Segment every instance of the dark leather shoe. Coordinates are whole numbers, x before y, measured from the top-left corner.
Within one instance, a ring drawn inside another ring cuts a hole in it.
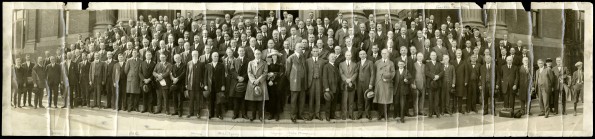
[[[294,117],[292,120],[291,118],[292,123],[297,123],[297,121]]]
[[[185,117],[188,118],[189,118],[193,115],[191,114],[190,114]]]
[[[231,118],[234,120],[240,117],[238,116],[240,115],[235,115]]]
[[[537,116],[545,116],[545,113],[541,113]]]

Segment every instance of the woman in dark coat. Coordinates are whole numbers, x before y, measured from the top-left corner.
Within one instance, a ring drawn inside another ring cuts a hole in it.
[[[269,120],[276,119],[274,120],[279,121],[280,115],[283,111],[282,103],[284,103],[284,97],[283,93],[279,87],[283,87],[279,85],[281,83],[284,71],[284,68],[280,59],[281,54],[274,50],[272,53],[268,54],[266,59],[268,68],[267,78],[267,82],[268,90],[270,101],[265,104],[266,112],[267,110],[270,114]]]

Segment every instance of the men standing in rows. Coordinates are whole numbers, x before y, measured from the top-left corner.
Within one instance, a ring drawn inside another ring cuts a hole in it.
[[[154,69],[156,64],[153,60],[153,54],[149,52],[150,53],[145,53],[145,60],[140,63],[140,69],[139,71],[141,75],[140,77],[141,81],[142,100],[143,108],[141,112],[142,113],[147,112],[147,111],[151,113],[154,111],[153,108],[154,104],[153,100],[155,95],[155,88],[154,87],[158,85],[154,81],[152,74],[153,69]],[[147,90],[144,89],[145,84],[147,86]]]
[[[384,118],[388,117],[388,105],[393,104],[393,96],[394,90],[392,90],[393,86],[393,79],[395,75],[395,70],[393,62],[390,60],[388,50],[384,48],[381,52],[382,57],[383,58],[375,62],[376,72],[375,77],[375,81],[374,81],[376,85],[374,89],[374,97],[373,102],[379,105],[378,112],[379,110],[379,115],[378,120],[384,119]]]
[[[293,123],[297,123],[298,113],[300,116],[303,111],[303,106],[305,99],[306,83],[305,77],[306,75],[306,58],[303,54],[302,47],[303,44],[299,43],[294,47],[295,53],[287,58],[285,66],[286,66],[286,75],[288,75],[290,83],[291,99],[291,119]],[[295,28],[292,28],[292,32],[295,32]],[[298,104],[298,97],[299,99],[299,107]]]
[[[430,62],[426,63],[425,68],[426,84],[427,89],[426,91],[430,98],[429,97],[430,103],[429,112],[428,114],[431,119],[434,114],[439,118],[441,113],[441,107],[439,106],[440,98],[440,88],[441,78],[443,70],[442,66],[437,60],[437,56],[436,52],[432,51],[430,54]]]
[[[308,109],[310,114],[308,118],[310,118],[307,120],[311,120],[315,118],[318,119],[322,120],[319,112],[320,112],[320,100],[323,94],[322,82],[321,78],[322,76],[323,64],[327,62],[323,59],[319,59],[319,51],[321,50],[315,47],[311,50],[311,53],[310,53],[312,57],[307,59],[306,62],[306,66],[308,67],[307,82],[307,88],[309,96],[309,109]]]

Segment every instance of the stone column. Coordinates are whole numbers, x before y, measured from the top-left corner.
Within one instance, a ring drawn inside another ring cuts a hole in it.
[[[398,15],[397,15],[400,10],[389,10],[383,9],[381,10],[377,10],[375,14],[376,18],[376,23],[384,23],[386,17],[384,16],[389,13],[390,23],[393,25],[399,21],[402,20],[398,18]]]
[[[363,11],[364,10],[341,10],[338,12],[341,12],[343,16],[343,20],[344,20],[348,21],[348,25],[351,26],[353,26],[353,20],[359,20],[360,23],[365,23],[365,22],[367,19]]]
[[[95,25],[93,29],[93,34],[100,31],[104,31],[108,28],[107,27],[109,24],[114,25],[115,23],[116,15],[116,11],[112,10],[103,10],[99,11],[96,11],[96,15],[95,16],[96,20]]]
[[[239,19],[241,15],[243,17],[242,21],[245,21],[246,19],[250,19],[251,21],[255,19],[253,18],[257,15],[257,11],[253,10],[236,10],[233,15],[234,20],[235,19]],[[294,16],[294,20],[295,18],[297,16]]]
[[[138,16],[137,10],[118,10],[118,20],[117,20],[118,22],[122,21],[126,24],[128,24],[128,21],[131,20],[136,21],[137,19],[137,14]],[[174,20],[172,19],[176,17],[174,17],[169,17],[168,16],[169,20]]]
[[[482,20],[482,13],[480,9],[462,9],[462,21],[463,25],[468,25],[472,28],[477,27],[484,27]]]
[[[491,31],[491,29],[495,28],[495,37],[498,38],[502,38],[504,34],[508,34],[507,26],[505,18],[506,18],[506,11],[502,9],[497,9],[499,10],[489,10],[488,13],[488,27]]]
[[[221,10],[208,10],[207,12],[206,10],[206,15],[207,23],[211,24],[210,23],[210,21],[215,21],[216,18],[220,18],[221,23],[222,22],[225,21],[225,17],[224,19],[225,13]]]

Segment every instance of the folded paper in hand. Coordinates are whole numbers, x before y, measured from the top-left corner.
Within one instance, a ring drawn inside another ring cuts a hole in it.
[[[160,80],[160,82],[159,82],[161,86],[166,86],[167,85],[165,80]]]

